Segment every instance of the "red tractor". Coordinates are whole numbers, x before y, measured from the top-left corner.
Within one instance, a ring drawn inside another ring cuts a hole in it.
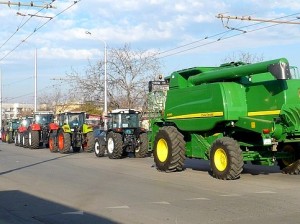
[[[45,145],[48,149],[49,145],[49,139],[50,135],[53,131],[57,131],[59,127],[58,126],[54,121],[54,113],[51,111],[38,111],[34,113],[33,120],[32,124],[29,126],[28,131],[28,138],[29,148],[34,149],[36,149],[44,146]]]
[[[16,146],[29,147],[28,138],[28,134],[27,130],[30,125],[32,122],[33,118],[31,117],[23,117],[20,125],[15,135],[14,141],[15,139],[15,144]]]

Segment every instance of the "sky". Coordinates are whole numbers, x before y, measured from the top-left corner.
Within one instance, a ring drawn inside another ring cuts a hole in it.
[[[108,48],[120,48],[129,43],[132,50],[158,51],[162,64],[162,73],[165,77],[174,71],[197,66],[218,66],[225,62],[226,58],[243,53],[247,53],[269,60],[284,57],[288,59],[291,65],[300,66],[299,58],[300,52],[300,24],[288,24],[260,23],[252,21],[230,20],[221,20],[215,17],[221,13],[226,16],[243,16],[252,18],[300,22],[300,1],[294,0],[246,0],[138,0],[81,0],[77,1],[63,0],[57,0],[52,3],[53,8],[46,8],[0,4],[0,66],[2,77],[2,102],[27,103],[34,103],[35,52],[37,52],[37,95],[50,92],[55,88],[67,88],[57,79],[63,79],[72,69],[83,71],[91,63],[104,58],[104,41]],[[53,1],[31,1],[37,6],[45,6]],[[30,1],[10,1],[27,5]],[[92,35],[85,34],[88,30]]]

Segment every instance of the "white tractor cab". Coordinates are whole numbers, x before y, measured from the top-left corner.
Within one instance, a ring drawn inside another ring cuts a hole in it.
[[[148,138],[146,129],[140,127],[140,119],[141,115],[140,111],[132,109],[115,109],[110,112],[107,116],[107,131],[100,136],[100,138],[96,138],[95,149],[95,154],[99,157],[104,156],[106,150],[109,158],[114,159],[118,159],[126,156],[130,154],[137,158],[142,158],[148,156]]]

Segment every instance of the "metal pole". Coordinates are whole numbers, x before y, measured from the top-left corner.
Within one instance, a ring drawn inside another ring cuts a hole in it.
[[[104,55],[104,70],[105,68],[104,77],[104,116],[107,116],[107,46],[105,41],[103,41],[104,43],[105,48]],[[107,120],[105,117],[104,124],[104,129],[107,130]]]
[[[35,89],[34,104],[34,112],[38,111],[37,110],[37,49],[35,49]]]
[[[105,41],[101,39],[98,39],[104,43],[104,110],[103,115],[106,116],[108,112],[107,109],[107,45],[106,41]],[[107,130],[107,121],[105,117],[104,122],[104,129]],[[87,31],[84,33],[91,35],[92,35],[92,33],[88,31]]]
[[[2,138],[2,134],[1,136],[2,130],[2,73],[0,68],[0,138]]]

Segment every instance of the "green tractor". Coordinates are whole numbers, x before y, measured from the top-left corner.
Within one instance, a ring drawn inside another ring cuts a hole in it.
[[[2,134],[5,136],[5,139],[2,140],[5,142],[10,143],[14,143],[15,136],[17,132],[20,125],[20,120],[16,118],[13,118],[8,120],[6,125],[5,126]]]
[[[71,146],[73,151],[74,152],[78,152],[82,149],[86,152],[92,152],[94,149],[95,139],[93,134],[93,130],[92,126],[86,124],[85,120],[86,120],[87,116],[85,112],[66,112],[58,114],[58,119],[59,127],[58,131],[50,134],[49,145],[51,152],[55,152],[56,148],[60,153],[66,153],[70,152]]]
[[[240,177],[244,163],[249,162],[260,165],[273,165],[278,164],[283,173],[294,174],[300,174],[300,81],[291,72],[288,61],[284,58],[252,64],[247,64],[240,62],[224,64],[218,67],[196,67],[174,72],[164,80],[169,83],[169,88],[162,117],[152,120],[151,125],[152,130],[151,142],[155,164],[158,170],[169,172],[184,170],[185,157],[209,160],[213,176],[218,179],[236,179]]]

